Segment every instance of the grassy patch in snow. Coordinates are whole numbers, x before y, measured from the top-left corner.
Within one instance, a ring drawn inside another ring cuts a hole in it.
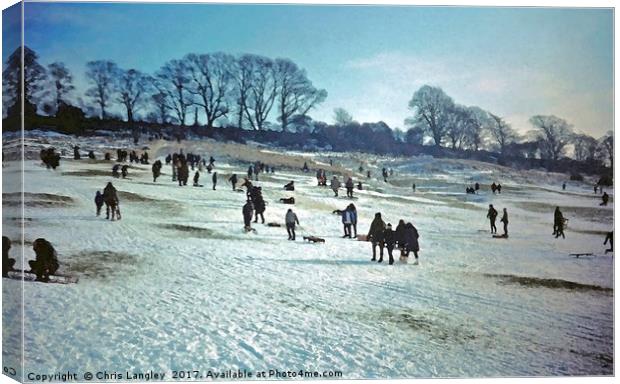
[[[63,264],[66,264],[65,270],[67,274],[84,276],[93,279],[106,279],[130,270],[134,270],[138,268],[139,260],[137,256],[121,252],[103,251],[84,251],[77,254],[72,255],[68,257]]]
[[[497,279],[500,284],[517,284],[525,287],[540,288],[561,289],[579,291],[592,291],[608,293],[613,292],[613,288],[602,287],[597,285],[584,284],[560,279],[541,278],[502,274],[484,274],[484,276]]]
[[[572,218],[576,218],[599,222],[609,223],[613,221],[613,209],[599,207],[597,204],[596,206],[586,207],[573,207],[559,206],[565,218],[571,219]],[[550,220],[552,220],[554,211],[557,205],[543,202],[527,201],[519,201],[514,204],[523,209],[538,213],[548,212],[549,214]],[[569,222],[569,230],[570,228],[570,220]]]
[[[24,193],[24,198],[23,205],[26,207],[48,208],[63,207],[71,206],[74,202],[73,198],[66,196],[44,193]],[[21,206],[21,193],[3,193],[2,198],[3,206],[12,207]]]

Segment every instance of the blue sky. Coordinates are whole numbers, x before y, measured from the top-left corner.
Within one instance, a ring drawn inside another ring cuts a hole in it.
[[[537,114],[555,114],[574,124],[576,130],[599,136],[613,128],[613,10],[605,9],[425,7],[238,5],[164,4],[113,4],[25,3],[26,44],[40,55],[40,62],[64,61],[73,72],[79,88],[84,85],[83,73],[87,60],[111,59],[122,67],[154,72],[167,60],[181,57],[190,52],[256,53],[272,57],[288,57],[306,69],[311,80],[330,93],[325,103],[311,113],[313,118],[331,122],[334,107],[344,107],[359,121],[384,121],[393,127],[403,127],[403,120],[410,114],[407,104],[414,91],[425,83],[440,86],[459,103],[480,106],[504,117],[521,131],[529,130],[528,117]],[[11,51],[3,47],[3,62]]]

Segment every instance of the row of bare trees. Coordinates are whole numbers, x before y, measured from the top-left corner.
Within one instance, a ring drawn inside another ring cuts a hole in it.
[[[283,130],[287,130],[290,120],[304,115],[327,98],[327,92],[314,86],[303,69],[289,59],[281,58],[273,59],[259,55],[247,54],[236,56],[218,52],[201,54],[189,53],[182,58],[168,61],[154,74],[147,74],[135,69],[122,69],[113,61],[101,60],[87,62],[85,75],[90,87],[85,91],[86,102],[82,106],[93,111],[103,120],[112,116],[111,111],[120,107],[129,123],[133,123],[139,110],[151,120],[162,124],[173,123],[185,126],[192,107],[201,111],[205,117],[207,126],[211,128],[221,118],[225,117],[236,123],[238,127],[246,127],[256,130],[264,130],[273,110]],[[24,46],[25,62],[25,98],[34,105],[43,104],[42,110],[48,114],[55,114],[63,103],[68,105],[70,96],[74,89],[72,75],[63,63],[51,63],[47,69],[40,65],[36,53]],[[20,48],[10,56],[3,74],[5,87],[5,99],[17,100],[17,95],[21,93]]]
[[[405,135],[405,140],[421,145],[425,137],[429,138],[435,146],[448,146],[454,149],[468,149],[476,151],[484,146],[505,155],[519,143],[531,143],[522,147],[533,149],[541,159],[557,160],[566,155],[568,149],[572,147],[574,159],[582,161],[597,159],[607,160],[613,167],[613,131],[598,139],[582,133],[575,133],[572,126],[564,119],[551,115],[534,115],[528,120],[534,129],[524,135],[519,135],[504,118],[475,106],[464,106],[458,104],[439,87],[424,85],[414,93],[408,107],[413,111],[413,116],[406,119],[405,123],[409,128]]]

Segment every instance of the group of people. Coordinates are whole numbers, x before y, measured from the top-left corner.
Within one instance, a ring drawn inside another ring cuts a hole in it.
[[[248,167],[247,174],[247,178],[251,180],[254,178],[255,181],[258,181],[259,173],[275,173],[275,169],[272,165],[271,167],[260,161],[256,161],[256,162]]]
[[[51,147],[50,148],[42,149],[40,152],[40,157],[41,161],[45,164],[47,169],[51,168],[55,170],[59,166],[61,157],[59,153],[55,152],[55,148]]]
[[[501,191],[502,187],[500,183],[497,183],[497,185],[494,181],[491,186],[492,193],[495,194],[497,192],[499,194],[501,194]]]
[[[498,212],[491,203],[487,212],[487,218],[489,219],[491,232],[493,234],[497,234],[496,220],[498,215]],[[509,224],[507,209],[503,207],[503,214],[500,220],[503,224],[503,228],[504,232],[501,236],[507,238],[508,236],[508,222]]]
[[[358,219],[357,210],[354,204],[350,203],[345,210],[337,210],[333,212],[341,215],[344,232],[343,238],[357,238],[357,223]]]
[[[106,219],[113,221],[121,219],[120,207],[119,202],[117,191],[111,182],[108,182],[102,193],[100,191],[96,191],[95,199],[94,199],[96,207],[96,216],[100,216],[102,207],[105,203],[106,207]]]
[[[112,176],[115,178],[119,178],[122,176],[123,180],[124,179],[128,176],[128,167],[130,167],[126,164],[115,164],[112,168]],[[119,172],[120,169],[120,174]]]
[[[49,281],[51,275],[55,274],[59,268],[59,264],[56,252],[53,246],[48,241],[43,238],[38,238],[33,243],[33,249],[35,253],[35,260],[30,260],[29,263],[30,270],[25,273],[31,273],[36,275],[36,281],[47,282]],[[15,270],[16,259],[9,257],[9,251],[11,248],[11,242],[9,238],[5,236],[2,237],[3,249],[3,256],[2,277],[9,277],[8,273]]]
[[[480,189],[480,185],[477,181],[474,185],[475,186],[467,187],[466,189],[466,193],[469,194],[474,194]],[[414,185],[414,192],[415,190],[415,183]]]
[[[371,261],[383,262],[384,247],[387,249],[390,265],[394,264],[393,250],[396,248],[401,250],[401,257],[406,258],[413,252],[417,263],[418,259],[419,245],[419,236],[418,232],[411,222],[407,223],[401,219],[395,230],[392,229],[391,223],[385,223],[382,218],[381,213],[377,212],[372,222],[366,239],[371,242],[373,255]],[[376,258],[376,250],[379,246],[379,259]]]

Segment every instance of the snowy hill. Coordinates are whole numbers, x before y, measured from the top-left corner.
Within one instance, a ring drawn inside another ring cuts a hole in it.
[[[130,142],[111,142],[112,138],[77,138],[52,135],[29,137],[25,168],[25,258],[33,259],[32,241],[43,236],[58,250],[62,272],[81,277],[77,285],[25,283],[25,365],[34,372],[101,370],[240,369],[341,370],[345,379],[366,378],[570,375],[613,374],[613,259],[602,244],[605,233],[613,228],[613,203],[604,208],[588,183],[569,182],[565,192],[560,187],[567,176],[534,171],[521,172],[479,162],[418,158],[384,158],[363,154],[281,152],[273,149],[211,141],[173,143],[162,141],[147,143],[152,160],[179,150],[215,157],[219,181],[216,192],[211,189],[211,174],[200,175],[205,188],[181,187],[171,181],[171,167],[164,165],[160,179],[153,184],[149,165],[132,165],[126,181],[110,177],[113,162],[63,159],[57,171],[47,170],[38,159],[38,150],[50,144],[71,154],[71,145],[78,143],[84,153],[93,148],[100,160],[104,151],[131,147]],[[414,224],[420,234],[420,264],[398,262],[392,266],[371,262],[371,244],[342,238],[341,219],[331,212],[354,202],[359,214],[358,232],[365,234],[376,211],[395,226],[401,218]],[[242,178],[250,162],[258,160],[276,167],[276,173],[258,176],[267,205],[265,221],[283,223],[288,206],[278,202],[281,197],[295,197],[297,204],[292,207],[299,218],[298,242],[287,241],[286,229],[253,224],[258,233],[244,233],[241,210],[246,194],[232,191],[227,179],[233,172]],[[7,161],[3,170],[3,233],[13,241],[12,255],[21,269],[19,234],[18,186],[7,183],[8,175],[19,175],[19,162]],[[94,194],[111,180],[119,191],[122,220],[113,223],[95,215]],[[352,202],[342,190],[337,199],[328,187],[317,187],[313,169],[325,167],[328,177],[350,175],[365,185]],[[510,213],[510,239],[492,239],[485,213],[489,203]],[[19,319],[18,298],[6,293],[18,289],[19,281],[3,279],[4,295],[16,302],[4,302],[4,324]],[[569,221],[565,240],[551,237],[554,206],[560,206]],[[478,181],[483,187],[478,195],[465,195],[465,187]],[[18,344],[18,331],[4,328],[4,340]],[[303,234],[325,238],[324,245],[302,242]],[[383,166],[395,170],[387,184],[379,177]],[[4,361],[17,358],[19,351],[4,347]],[[494,196],[487,185],[500,181],[503,193]],[[597,256],[577,259],[568,254],[589,251]],[[285,192],[282,185],[295,180],[296,191]],[[16,144],[5,136],[5,152]],[[305,161],[312,171],[300,172]],[[364,177],[368,168],[373,178]]]

